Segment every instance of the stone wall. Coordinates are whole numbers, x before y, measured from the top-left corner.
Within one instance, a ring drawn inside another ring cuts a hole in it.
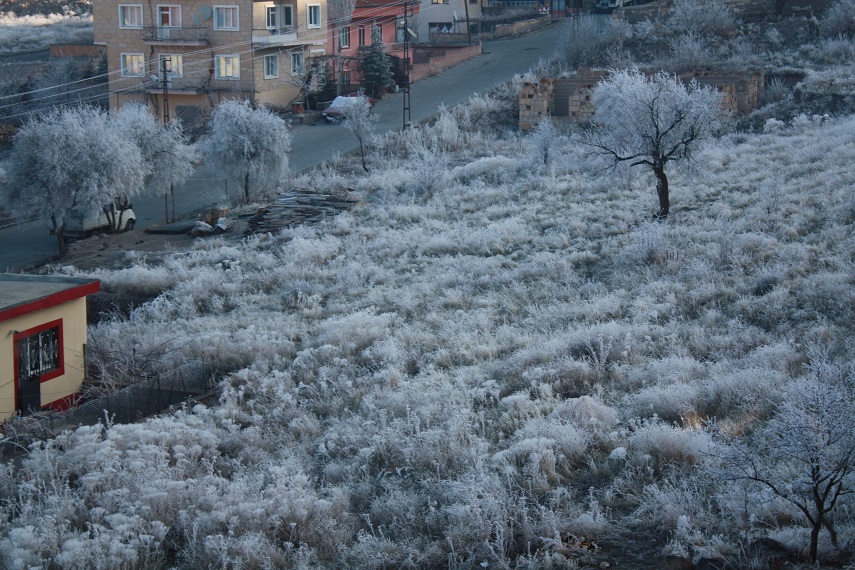
[[[87,44],[50,44],[50,58],[72,57],[77,58],[89,58],[95,61],[106,54],[106,46]]]
[[[591,102],[592,91],[598,82],[609,75],[609,71],[580,69],[575,77],[542,79],[539,83],[526,82],[520,87],[519,106],[519,128],[524,131],[533,127],[547,114],[557,117],[566,117],[579,126],[587,125],[593,118],[594,108]],[[718,74],[707,71],[681,74],[682,81],[688,82],[694,79],[700,84],[714,87],[723,93],[723,108],[737,114],[747,113],[759,107],[763,92],[765,77],[763,73],[725,74]]]
[[[519,97],[519,121],[520,129],[524,131],[528,130],[537,125],[543,117],[551,113],[549,106],[554,99],[554,88],[555,80],[551,78],[544,78],[537,82],[524,82],[521,87]]]
[[[470,46],[465,45],[429,46],[431,47],[418,46],[414,47],[412,59],[413,64],[410,70],[410,81],[413,82],[439,73],[462,62],[479,56],[482,52],[482,47],[480,43]]]
[[[447,33],[437,32],[429,32],[429,43],[434,44],[455,44],[466,43],[470,37],[474,41],[484,41],[521,35],[543,28],[551,23],[550,15],[536,15],[531,18],[510,23],[473,20],[471,23],[473,27],[479,26],[481,30],[480,34],[474,32],[469,35],[464,32]],[[465,31],[465,22],[461,22],[461,26]]]

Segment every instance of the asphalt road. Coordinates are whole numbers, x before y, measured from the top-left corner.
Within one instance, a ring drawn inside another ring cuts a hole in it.
[[[487,42],[483,44],[484,54],[462,63],[437,75],[414,83],[411,88],[411,118],[415,123],[432,117],[441,105],[452,106],[465,101],[473,94],[486,92],[499,82],[528,71],[538,60],[552,56],[561,25],[553,25],[545,29],[522,37]],[[26,271],[56,258],[56,240],[48,234],[45,221],[40,220],[0,229],[0,271]],[[341,126],[319,123],[295,125],[292,131],[292,149],[289,155],[292,170],[300,172],[320,164],[337,154],[345,154],[358,148],[353,136]],[[227,184],[234,192],[237,182],[227,179],[227,173],[206,164],[197,169],[183,186],[175,188],[175,208],[178,216],[221,202]],[[379,117],[376,127],[377,132],[400,129],[403,123],[403,94],[389,94],[376,104],[374,111]],[[162,195],[134,198],[134,210],[137,215],[137,231],[164,222],[164,200]]]

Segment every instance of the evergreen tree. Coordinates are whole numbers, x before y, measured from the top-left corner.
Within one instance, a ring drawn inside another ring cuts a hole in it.
[[[383,90],[392,83],[392,76],[391,61],[385,50],[385,45],[380,38],[374,38],[370,47],[362,56],[360,62],[360,67],[362,74],[362,85],[368,95],[377,99],[381,98]]]

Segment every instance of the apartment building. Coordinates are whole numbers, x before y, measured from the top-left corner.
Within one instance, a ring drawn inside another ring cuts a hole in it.
[[[193,124],[207,117],[220,101],[238,98],[250,99],[259,105],[284,107],[299,96],[301,80],[313,59],[325,55],[327,40],[327,0],[226,0],[229,4],[207,4],[200,0],[177,0],[173,3],[127,0],[101,0],[93,3],[95,44],[105,46],[108,60],[110,109],[117,109],[129,102],[147,103],[157,115],[180,119],[186,123]]]

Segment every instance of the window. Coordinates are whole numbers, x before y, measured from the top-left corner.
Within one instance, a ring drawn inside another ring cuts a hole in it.
[[[302,75],[304,72],[304,54],[301,52],[293,52],[291,55],[291,75]]]
[[[339,28],[339,48],[350,48],[350,26],[346,26]]]
[[[320,28],[321,24],[321,5],[307,5],[307,28]]]
[[[238,6],[214,6],[214,30],[239,30],[239,13]]]
[[[14,335],[14,348],[16,367],[16,375],[19,383],[38,381],[43,382],[64,375],[63,343],[62,320],[57,320]]]
[[[159,56],[158,69],[158,75],[162,80],[162,73],[164,68],[164,64],[166,65],[167,79],[171,79],[177,77],[183,77],[183,55],[169,54],[163,54]]]
[[[365,36],[365,27],[361,25],[358,29],[358,46],[362,46],[366,45]]]
[[[279,26],[278,22],[279,20],[279,10],[277,6],[270,6],[266,8],[266,29],[277,29]]]
[[[431,0],[432,4],[447,4],[448,2],[448,0]]]
[[[142,5],[119,5],[119,28],[134,28],[138,29],[143,27],[143,16]]]
[[[274,54],[264,56],[264,78],[267,79],[276,78],[279,76],[278,63],[278,55]]]
[[[289,5],[281,5],[282,26],[287,27],[293,27],[293,6]]]
[[[217,79],[232,80],[236,80],[240,79],[240,59],[239,55],[217,55],[215,58],[215,76]]]
[[[371,36],[372,42],[382,41],[382,24],[373,24],[372,29]]]
[[[121,53],[121,76],[126,77],[138,77],[143,76],[145,71],[144,64],[144,54],[140,53]]]
[[[181,27],[181,7],[174,5],[160,5],[158,8],[158,27]]]

